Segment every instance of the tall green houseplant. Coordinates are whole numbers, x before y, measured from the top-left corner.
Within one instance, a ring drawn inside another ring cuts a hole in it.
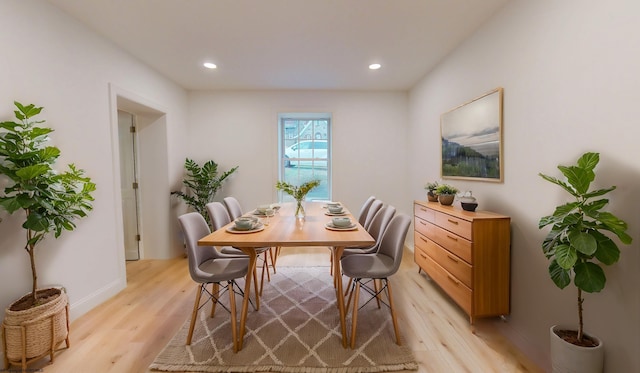
[[[600,264],[611,265],[619,261],[620,251],[616,243],[610,236],[615,236],[624,244],[631,244],[632,238],[626,233],[627,223],[609,212],[603,211],[609,200],[601,197],[616,189],[615,185],[605,189],[589,190],[591,183],[595,178],[594,170],[599,162],[599,153],[584,153],[574,166],[557,166],[565,177],[565,181],[540,173],[542,178],[561,187],[575,199],[557,207],[552,215],[542,217],[539,222],[539,229],[551,225],[551,230],[544,240],[542,246],[544,255],[550,260],[549,275],[558,288],[563,289],[571,283],[572,279],[577,291],[577,298],[579,325],[577,339],[580,344],[583,340],[583,291],[590,293],[599,292],[605,287],[606,279],[605,274]]]
[[[26,106],[14,101],[17,110],[13,111],[18,121],[9,121],[0,123],[0,128],[4,130],[0,135],[0,173],[10,181],[0,196],[0,206],[11,214],[22,211],[24,219],[22,226],[26,231],[26,239],[24,249],[29,254],[32,277],[32,290],[28,307],[39,304],[37,287],[36,247],[51,231],[57,239],[64,230],[70,231],[76,228],[74,220],[84,217],[93,208],[91,203],[94,199],[91,194],[96,188],[89,178],[84,176],[84,171],[70,164],[66,172],[57,172],[53,167],[61,152],[57,147],[45,145],[54,129],[36,126],[45,122],[32,119],[43,109],[32,104]]]
[[[207,211],[205,206],[212,201],[225,180],[239,168],[237,166],[219,175],[218,168],[218,164],[212,160],[207,161],[201,166],[193,160],[187,158],[184,165],[186,172],[183,184],[187,191],[172,191],[170,195],[175,195],[182,199],[185,203],[203,216],[209,225],[211,225]]]

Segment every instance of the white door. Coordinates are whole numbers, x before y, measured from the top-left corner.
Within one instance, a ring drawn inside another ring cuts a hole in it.
[[[118,110],[118,117],[121,185],[124,240],[125,256],[126,260],[136,260],[140,259],[139,246],[140,237],[138,227],[138,197],[136,161],[136,147],[135,118],[132,114]]]

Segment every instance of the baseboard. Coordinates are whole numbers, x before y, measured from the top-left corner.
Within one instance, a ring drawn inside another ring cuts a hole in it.
[[[88,312],[92,309],[114,296],[126,287],[126,281],[122,281],[118,279],[95,291],[85,297],[70,304],[70,321],[72,321]]]

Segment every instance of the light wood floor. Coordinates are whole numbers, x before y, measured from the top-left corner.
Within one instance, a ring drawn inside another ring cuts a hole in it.
[[[48,364],[46,359],[29,367],[33,369],[41,368],[45,373],[64,372],[122,373],[145,372],[156,356],[189,317],[195,295],[196,286],[189,277],[186,258],[169,260],[145,260],[127,263],[127,288],[113,298],[74,321],[71,325],[71,348],[58,354],[53,364]],[[406,251],[400,271],[391,279],[394,286],[394,298],[400,321],[400,329],[406,344],[412,348],[420,365],[419,372],[455,373],[462,372],[543,372],[493,329],[491,321],[479,320],[471,327],[467,316],[423,274],[418,274],[411,252]],[[284,248],[277,266],[329,266],[329,251],[325,248]]]

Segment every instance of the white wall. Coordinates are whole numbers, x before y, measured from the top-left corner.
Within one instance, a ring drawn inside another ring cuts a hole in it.
[[[410,158],[417,160],[411,164],[409,182],[413,198],[424,199],[424,181],[439,179],[440,146],[439,123],[440,114],[495,87],[504,86],[504,184],[449,180],[463,190],[472,189],[482,208],[512,216],[512,312],[507,323],[501,326],[508,335],[538,361],[548,365],[548,328],[554,324],[577,324],[576,292],[571,288],[559,291],[547,276],[547,261],[542,254],[540,245],[547,231],[536,228],[539,217],[553,213],[555,206],[568,200],[565,191],[539,178],[538,172],[559,176],[557,164],[570,165],[585,151],[600,152],[601,158],[594,187],[618,186],[611,195],[609,209],[629,223],[629,232],[635,241],[629,246],[622,245],[621,261],[606,269],[607,285],[603,292],[585,296],[585,329],[605,340],[607,372],[640,372],[640,293],[638,289],[640,256],[640,151],[638,145],[640,133],[638,105],[640,80],[640,2],[620,0],[605,2],[571,0],[569,1],[513,1],[430,73],[411,91],[409,108]]]
[[[246,211],[258,204],[275,201],[277,197],[275,186],[278,176],[277,134],[279,113],[304,112],[328,112],[332,114],[333,168],[333,199],[342,201],[353,209],[358,209],[368,196],[372,194],[406,213],[411,213],[412,203],[407,197],[408,190],[402,180],[406,179],[406,150],[407,94],[398,92],[348,92],[304,91],[226,92],[191,92],[189,98],[189,143],[187,155],[200,163],[212,158],[223,172],[237,165],[239,168],[216,196],[217,201],[228,195],[237,196]]]
[[[154,187],[163,191],[165,207],[159,207],[159,231],[171,231],[170,225],[176,225],[169,214],[169,181],[181,177],[185,138],[182,130],[186,117],[186,92],[92,32],[45,1],[23,0],[0,1],[0,116],[0,120],[13,120],[13,100],[27,104],[32,103],[45,108],[40,116],[54,130],[51,141],[63,151],[57,166],[61,169],[71,162],[84,169],[97,185],[94,208],[87,218],[79,220],[75,232],[66,232],[58,239],[48,238],[37,251],[40,285],[61,284],[67,288],[71,303],[71,317],[75,318],[119,291],[125,284],[124,261],[118,213],[119,175],[113,152],[118,146],[112,142],[112,100],[110,86],[162,109],[166,115],[163,134],[155,134],[154,138],[169,137],[163,167],[164,177]],[[16,299],[29,291],[31,285],[28,257],[23,249],[24,237],[19,216],[9,216],[4,210],[0,215],[0,305],[3,309]],[[157,254],[160,258],[179,254],[170,238],[158,244],[165,248]]]

